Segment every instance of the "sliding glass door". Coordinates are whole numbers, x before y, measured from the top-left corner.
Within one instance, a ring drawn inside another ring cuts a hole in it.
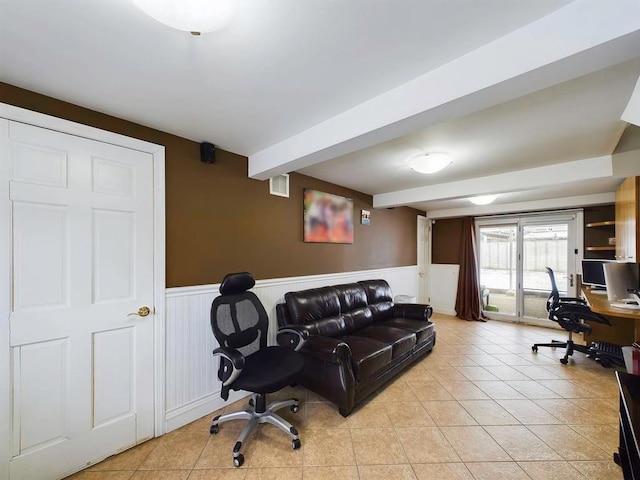
[[[518,227],[517,223],[506,223],[497,225],[491,224],[479,226],[478,242],[479,248],[481,300],[485,311],[498,312],[502,315],[517,316],[516,292],[517,284],[517,235]]]
[[[568,222],[556,223],[528,224],[522,225],[523,259],[523,275],[522,280],[524,302],[523,307],[523,318],[547,318],[546,301],[550,292],[550,280],[545,267],[549,267],[553,270],[559,292],[566,297],[569,287],[568,278],[575,278],[568,268],[569,244],[569,226]]]
[[[543,324],[547,321],[546,300],[550,292],[550,281],[545,267],[550,267],[554,272],[559,291],[562,295],[575,296],[575,269],[578,257],[575,247],[576,237],[576,213],[550,215],[537,215],[503,218],[477,219],[476,224],[478,243],[479,270],[483,308],[488,316]]]

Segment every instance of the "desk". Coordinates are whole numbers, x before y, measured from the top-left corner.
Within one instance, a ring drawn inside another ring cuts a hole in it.
[[[591,334],[585,334],[584,338],[588,345],[593,341],[602,341],[619,345],[630,345],[635,341],[640,341],[640,311],[621,308],[611,306],[606,295],[592,293],[590,287],[583,286],[582,291],[583,295],[590,307],[592,311],[603,315],[609,319],[611,323],[611,327],[593,322],[587,322],[592,328]]]

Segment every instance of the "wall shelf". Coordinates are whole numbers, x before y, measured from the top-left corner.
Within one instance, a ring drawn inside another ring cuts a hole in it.
[[[613,260],[616,252],[615,245],[610,244],[612,238],[615,238],[616,227],[615,214],[615,204],[609,204],[584,208],[583,249],[583,258],[588,259],[606,259]]]
[[[600,221],[602,222],[597,222],[587,223],[586,226],[587,228],[604,227],[614,227],[615,225],[615,221]]]

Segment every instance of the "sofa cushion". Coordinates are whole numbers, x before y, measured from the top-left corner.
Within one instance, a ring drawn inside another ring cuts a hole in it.
[[[296,292],[290,292],[285,294],[285,299],[289,312],[290,319],[294,324],[307,325],[318,321],[328,317],[336,317],[340,315],[340,302],[336,290],[332,287],[324,287]]]
[[[391,318],[375,325],[394,327],[408,331],[416,334],[417,345],[428,341],[433,337],[434,327],[433,323],[424,321],[400,318]]]
[[[373,323],[373,317],[371,312],[369,308],[363,307],[352,311],[343,315],[345,327],[345,333],[350,333],[360,329],[369,325]]]
[[[336,317],[325,318],[313,323],[309,324],[312,329],[310,333],[323,336],[334,337],[345,333],[345,326],[344,319],[341,315]]]
[[[374,322],[381,322],[389,319],[394,317],[394,311],[393,313],[394,306],[393,302],[385,301],[375,304],[373,304],[368,307],[371,311]]]
[[[367,306],[367,298],[366,293],[363,287],[357,283],[353,283],[349,284],[346,284],[334,286],[339,299],[342,313],[348,313],[354,310]]]
[[[392,358],[397,358],[409,352],[416,344],[416,336],[414,333],[398,328],[378,324],[374,324],[358,330],[352,333],[353,336],[358,336],[378,341],[392,346]]]
[[[352,365],[355,377],[359,381],[367,380],[372,377],[378,372],[387,368],[392,359],[392,345],[383,343],[372,339],[358,336],[345,335],[339,338],[349,346],[351,353]]]
[[[379,279],[377,280],[369,280],[357,282],[365,289],[368,304],[371,305],[383,302],[392,302],[393,300],[392,293],[389,284],[384,280]]]

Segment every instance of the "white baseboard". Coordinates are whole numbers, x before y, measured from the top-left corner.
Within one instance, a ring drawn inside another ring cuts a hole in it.
[[[433,312],[435,313],[448,315],[452,316],[456,316],[456,312],[454,309],[450,309],[443,307],[433,307]]]

